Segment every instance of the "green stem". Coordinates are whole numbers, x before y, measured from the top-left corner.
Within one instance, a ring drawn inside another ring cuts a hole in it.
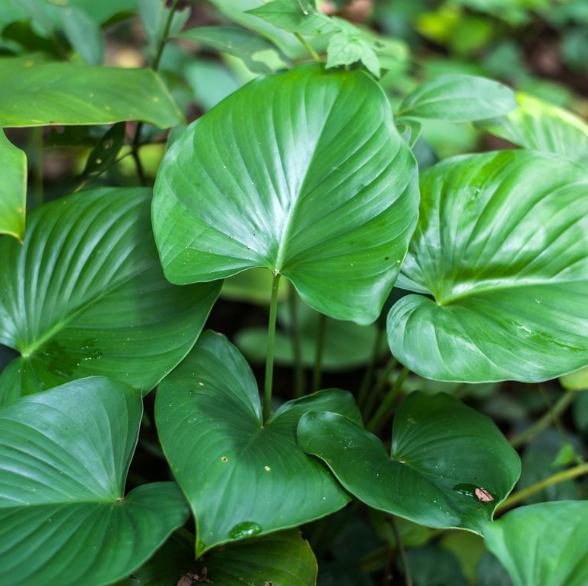
[[[274,354],[274,347],[276,324],[277,310],[278,290],[281,273],[276,273],[273,278],[271,295],[269,320],[268,327],[268,337],[264,394],[263,417],[265,422],[271,414],[271,403],[273,380]]]
[[[501,512],[506,509],[510,508],[534,494],[548,487],[588,473],[588,462],[555,474],[532,485],[513,494],[497,507],[497,511]]]
[[[313,377],[313,392],[317,392],[320,388],[322,373],[322,362],[324,347],[326,324],[326,316],[320,313],[319,318],[317,337],[317,341]]]
[[[367,430],[377,434],[383,421],[384,416],[387,415],[390,408],[393,402],[401,388],[409,372],[408,368],[404,367],[394,382],[390,390],[371,419],[366,427]]]
[[[571,404],[575,398],[575,393],[571,391],[568,391],[560,397],[556,403],[538,420],[532,425],[524,431],[509,441],[512,447],[516,448],[520,447],[533,437],[538,434],[549,426],[555,417],[559,417]]]
[[[375,385],[368,396],[366,404],[362,411],[365,420],[367,419],[372,412],[377,401],[379,400],[391,374],[398,363],[394,357],[390,357]]]
[[[379,356],[379,352],[385,332],[384,327],[378,327],[377,334],[372,351],[370,362],[364,376],[357,399],[357,403],[360,408],[364,405],[368,395],[368,392]]]
[[[301,341],[297,307],[297,294],[293,285],[291,285],[289,295],[290,328],[291,340],[294,362],[294,398],[298,398],[304,395],[305,391],[304,386],[304,373],[302,361]]]
[[[33,165],[33,207],[35,208],[39,207],[43,204],[44,198],[43,190],[44,184],[44,179],[43,172],[44,168],[43,163],[43,127],[34,127],[32,134],[32,147],[34,152]]]
[[[312,48],[308,42],[298,33],[293,33],[296,37],[304,46],[316,61],[320,63],[323,63],[323,61],[316,51]]]
[[[394,515],[390,515],[389,519],[393,531],[397,546],[400,555],[405,577],[405,582],[406,586],[414,586],[411,578],[410,569],[407,558],[405,549],[402,542],[401,536],[396,523]]]

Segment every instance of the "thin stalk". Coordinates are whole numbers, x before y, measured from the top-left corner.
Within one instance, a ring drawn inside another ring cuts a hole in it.
[[[501,512],[512,507],[534,494],[548,487],[588,473],[588,462],[555,474],[532,485],[513,494],[497,507],[497,511]]]
[[[301,341],[297,307],[298,303],[296,289],[291,285],[288,299],[290,316],[290,336],[292,347],[294,362],[294,398],[298,398],[304,395],[305,391],[304,378],[304,373],[302,361]]]
[[[543,385],[539,385],[539,389],[542,396],[544,400],[552,419],[555,426],[561,438],[564,443],[569,443],[569,438],[565,428],[562,423],[558,413],[555,412],[553,404]],[[568,394],[571,391],[567,391]]]
[[[274,354],[274,345],[276,325],[277,310],[278,292],[279,282],[281,277],[280,273],[275,273],[272,284],[268,330],[268,337],[264,394],[263,417],[265,422],[271,414],[271,403],[273,380]]]
[[[413,586],[413,582],[411,578],[410,570],[407,558],[405,549],[402,542],[401,536],[396,523],[394,516],[390,515],[389,520],[393,531],[397,546],[400,555],[405,577],[405,582],[406,586]]]
[[[513,448],[517,448],[522,446],[533,437],[538,434],[549,426],[553,420],[554,416],[558,417],[571,405],[575,398],[575,393],[571,391],[568,391],[560,397],[550,410],[547,411],[543,416],[527,429],[510,440],[510,443]]]
[[[313,377],[313,392],[317,392],[320,388],[322,373],[322,362],[324,347],[326,324],[326,316],[320,313],[319,318],[317,340]]]
[[[31,140],[34,153],[33,164],[33,207],[35,208],[39,207],[43,204],[44,198],[43,190],[44,184],[43,169],[43,127],[35,127],[33,130]]]
[[[388,380],[390,375],[398,363],[394,357],[390,357],[375,385],[368,395],[367,402],[364,409],[362,411],[365,420],[372,412],[377,400],[379,400]]]
[[[393,402],[401,388],[409,372],[408,368],[404,367],[394,382],[390,390],[365,428],[374,433],[377,433],[383,421],[384,416],[387,415],[390,408]]]
[[[357,403],[360,408],[364,405],[368,395],[368,392],[379,356],[379,352],[385,332],[384,327],[378,327],[377,334],[372,351],[370,362],[364,376],[357,399]]]
[[[156,54],[151,67],[154,71],[158,70],[165,46],[169,38],[169,33],[175,12],[179,3],[179,0],[174,0],[169,12],[162,36],[160,40]],[[138,152],[140,144],[140,138],[143,126],[143,122],[138,122],[132,144],[132,155],[134,160],[141,185],[146,185],[146,176]]]
[[[316,51],[312,48],[308,42],[298,33],[293,33],[296,37],[304,46],[316,61],[320,63],[323,63],[323,61]]]

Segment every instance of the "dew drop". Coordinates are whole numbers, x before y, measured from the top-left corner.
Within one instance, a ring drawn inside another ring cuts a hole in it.
[[[256,535],[262,532],[262,527],[258,523],[252,522],[243,522],[236,525],[230,530],[228,535],[230,539],[239,539]]]

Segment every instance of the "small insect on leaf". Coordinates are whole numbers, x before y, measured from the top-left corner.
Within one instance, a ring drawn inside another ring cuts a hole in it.
[[[476,488],[474,492],[479,501],[484,502],[489,502],[494,501],[494,497],[490,494],[490,492],[483,488]]]

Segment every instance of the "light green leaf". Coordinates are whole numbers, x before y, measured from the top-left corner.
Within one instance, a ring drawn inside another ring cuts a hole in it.
[[[296,444],[295,429],[301,416],[311,410],[333,410],[359,421],[359,413],[349,392],[332,389],[286,403],[267,421],[263,423],[257,385],[251,369],[235,347],[222,335],[207,331],[184,362],[160,384],[157,392],[155,414],[160,440],[172,470],[191,506],[196,519],[197,533],[196,557],[218,544],[297,526],[329,514],[343,507],[350,499],[325,467],[318,461],[307,456]]]
[[[208,580],[216,586],[233,586],[273,584],[287,586],[314,586],[316,582],[317,564],[314,555],[307,542],[302,539],[298,530],[294,529],[231,544],[213,550],[194,562],[194,537],[185,531],[179,531],[173,534],[166,544],[141,568],[133,572],[133,576],[119,582],[114,586],[174,586],[182,576],[195,579],[196,583]]]
[[[502,84],[485,78],[460,74],[449,74],[436,77],[421,84],[404,99],[396,114],[397,118],[419,118],[460,122],[478,120],[506,114],[518,107],[514,92]]]
[[[307,65],[281,75],[263,77],[240,89],[186,129],[167,153],[157,177],[153,208],[154,231],[166,277],[179,284],[225,278],[249,268],[265,267],[288,278],[311,307],[330,316],[366,324],[375,320],[396,278],[415,222],[418,199],[415,159],[395,129],[387,99],[376,83],[362,71],[326,73],[320,65]]]
[[[520,105],[519,109],[502,118],[482,121],[478,125],[498,136],[524,148],[557,154],[570,159],[588,168],[588,125],[581,119],[568,111],[523,93],[518,93],[517,98]]]
[[[162,128],[170,127],[183,122],[182,116],[158,75],[150,69],[129,69],[105,67],[96,67],[66,63],[37,63],[33,57],[0,58],[0,120],[4,127],[21,127],[28,126],[109,124],[121,121],[140,120]]]
[[[272,24],[277,27],[292,33],[298,33],[302,35],[313,35],[322,34],[327,35],[339,30],[337,24],[330,18],[308,5],[304,8],[298,0],[274,0],[247,12],[247,14],[254,15]]]
[[[579,165],[556,156],[525,151],[504,151],[452,158],[421,173],[421,205],[419,222],[398,282],[399,287],[432,295],[435,299],[414,295],[406,296],[391,309],[388,318],[388,341],[393,354],[410,369],[427,378],[450,381],[479,382],[514,380],[533,382],[554,378],[588,365],[588,240],[588,173]]]
[[[67,384],[46,393],[21,399],[17,404],[0,407],[0,559],[2,563],[2,586],[19,586],[38,582],[40,575],[45,586],[97,586],[109,584],[132,571],[146,561],[174,530],[185,522],[188,516],[188,508],[177,486],[170,482],[143,485],[124,495],[125,478],[136,445],[142,412],[141,396],[137,391],[103,377],[94,377]]]
[[[163,276],[150,228],[150,191],[138,188],[104,188],[82,192],[44,205],[29,216],[27,234],[23,245],[5,238],[0,241],[0,343],[17,349],[22,356],[14,360],[0,376],[0,404],[15,400],[22,394],[32,394],[70,380],[96,374],[105,375],[148,391],[188,353],[195,341],[219,292],[220,283],[180,288],[172,286]]]
[[[534,584],[545,586],[583,586],[588,583],[588,551],[586,547],[588,540],[588,501],[561,501],[526,506],[513,510],[497,521],[487,526],[485,538],[486,545],[498,558],[507,569],[515,586],[527,586]]]
[[[27,165],[26,154],[11,143],[6,137],[0,125],[0,168],[2,168],[2,180],[0,184],[0,233],[8,234],[22,241],[25,233],[26,194],[27,186]]]
[[[96,21],[89,16],[82,10],[69,6],[63,6],[58,12],[65,35],[72,46],[80,55],[85,62],[90,65],[99,65],[103,62],[105,47],[104,37],[102,32]]]
[[[560,378],[560,383],[565,389],[574,391],[579,390],[588,390],[588,366],[581,369],[566,375]]]
[[[352,494],[370,506],[432,528],[464,528],[481,534],[498,504],[506,498],[519,477],[521,468],[518,456],[491,419],[443,393],[431,396],[414,391],[404,399],[395,415],[392,442],[391,456],[378,438],[340,414],[309,412],[300,419],[297,432],[299,445],[306,451],[324,460],[344,487]],[[493,500],[482,501],[475,492],[484,488]]]

